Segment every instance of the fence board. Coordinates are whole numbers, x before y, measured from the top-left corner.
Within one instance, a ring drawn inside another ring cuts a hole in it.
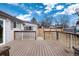
[[[14,34],[14,39],[17,40],[36,40],[36,32],[34,31],[15,31]]]

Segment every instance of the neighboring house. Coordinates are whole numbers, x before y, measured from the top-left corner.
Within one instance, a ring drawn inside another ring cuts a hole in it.
[[[14,40],[14,31],[22,31],[27,30],[27,26],[30,26],[30,29],[36,30],[36,25],[25,22],[12,16],[5,13],[1,11],[0,12],[0,44],[3,43],[1,44],[7,43],[13,40]],[[35,27],[34,28],[34,26],[35,26]],[[29,29],[28,28],[28,30],[29,30]]]
[[[76,23],[76,33],[79,33],[79,19]]]
[[[72,27],[64,28],[63,31],[71,32],[75,33],[76,29],[75,30],[76,26],[70,26]]]
[[[50,25],[50,28],[54,29],[55,27],[56,29],[55,25]]]
[[[24,26],[24,30],[27,31],[28,30],[32,31],[36,31],[38,27],[37,25],[30,22],[26,22]]]

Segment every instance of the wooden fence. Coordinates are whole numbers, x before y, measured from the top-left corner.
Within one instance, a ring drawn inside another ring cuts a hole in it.
[[[36,31],[15,31],[14,34],[14,39],[17,40],[36,40]]]
[[[60,31],[44,31],[44,40],[57,40],[64,44],[65,46],[72,49],[73,46],[79,46],[79,34],[75,33],[68,32]]]

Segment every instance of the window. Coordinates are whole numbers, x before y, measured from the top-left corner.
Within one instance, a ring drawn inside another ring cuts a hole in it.
[[[14,28],[16,28],[16,22],[14,22]]]
[[[29,30],[32,30],[32,28],[33,27],[29,26]]]
[[[21,29],[21,24],[17,22],[17,23],[16,27],[20,29]]]
[[[31,26],[28,26],[24,27],[24,30],[32,30],[32,27]]]
[[[3,43],[3,21],[0,21],[0,43]]]

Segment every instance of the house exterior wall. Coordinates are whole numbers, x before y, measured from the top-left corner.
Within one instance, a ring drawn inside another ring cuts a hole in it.
[[[38,27],[36,26],[38,25],[27,23],[26,22],[25,27],[30,26],[32,27],[32,31],[36,31]]]
[[[1,45],[5,43],[5,34],[4,36],[5,31],[4,33],[5,27],[4,29],[5,24],[4,23],[5,22],[0,16],[0,20],[3,21],[3,39],[3,43],[0,44]]]
[[[23,24],[17,24],[16,28],[13,28],[13,31],[23,31],[24,29],[24,28]]]
[[[7,18],[5,19],[2,17],[0,17],[0,20],[4,21],[3,22],[3,43],[0,44],[0,45],[3,44],[4,44],[12,40],[13,39],[12,36],[12,32],[10,26],[10,22]],[[12,39],[11,40],[11,38],[12,38]]]
[[[14,31],[24,31],[24,27],[23,23],[17,23],[17,25],[15,29],[13,26],[14,22],[12,21],[11,20],[11,19],[0,17],[0,20],[4,21],[3,22],[3,43],[2,44],[8,43],[9,42],[13,40],[14,40]],[[25,26],[31,26],[32,27],[32,31],[37,31],[37,25],[28,23],[27,22]]]
[[[5,19],[5,43],[7,43],[13,40],[14,39],[13,34],[13,30],[11,28],[11,21],[7,19],[6,21]]]
[[[24,27],[31,26],[32,28],[31,32],[32,31],[36,31],[36,40],[37,38],[38,34],[37,36],[38,33],[37,28],[38,30],[38,26],[34,24],[28,23],[26,23]],[[26,29],[25,31],[27,31]]]
[[[18,23],[17,24],[15,29],[13,26],[13,22],[8,19],[6,20],[5,21],[5,25],[6,23],[5,28],[5,43],[7,43],[13,40],[14,40],[14,31],[20,31],[24,30],[23,25],[24,24]],[[20,26],[19,27],[19,25],[20,25]]]
[[[77,24],[76,27],[76,33],[79,33],[79,24]]]
[[[7,43],[13,40],[14,40],[14,31],[20,31],[24,29],[23,26],[23,24],[19,24],[21,25],[20,29],[19,27],[13,28],[13,22],[11,21],[9,20],[11,19],[0,17],[0,20],[4,21],[3,22],[3,43],[1,44],[0,45]]]

